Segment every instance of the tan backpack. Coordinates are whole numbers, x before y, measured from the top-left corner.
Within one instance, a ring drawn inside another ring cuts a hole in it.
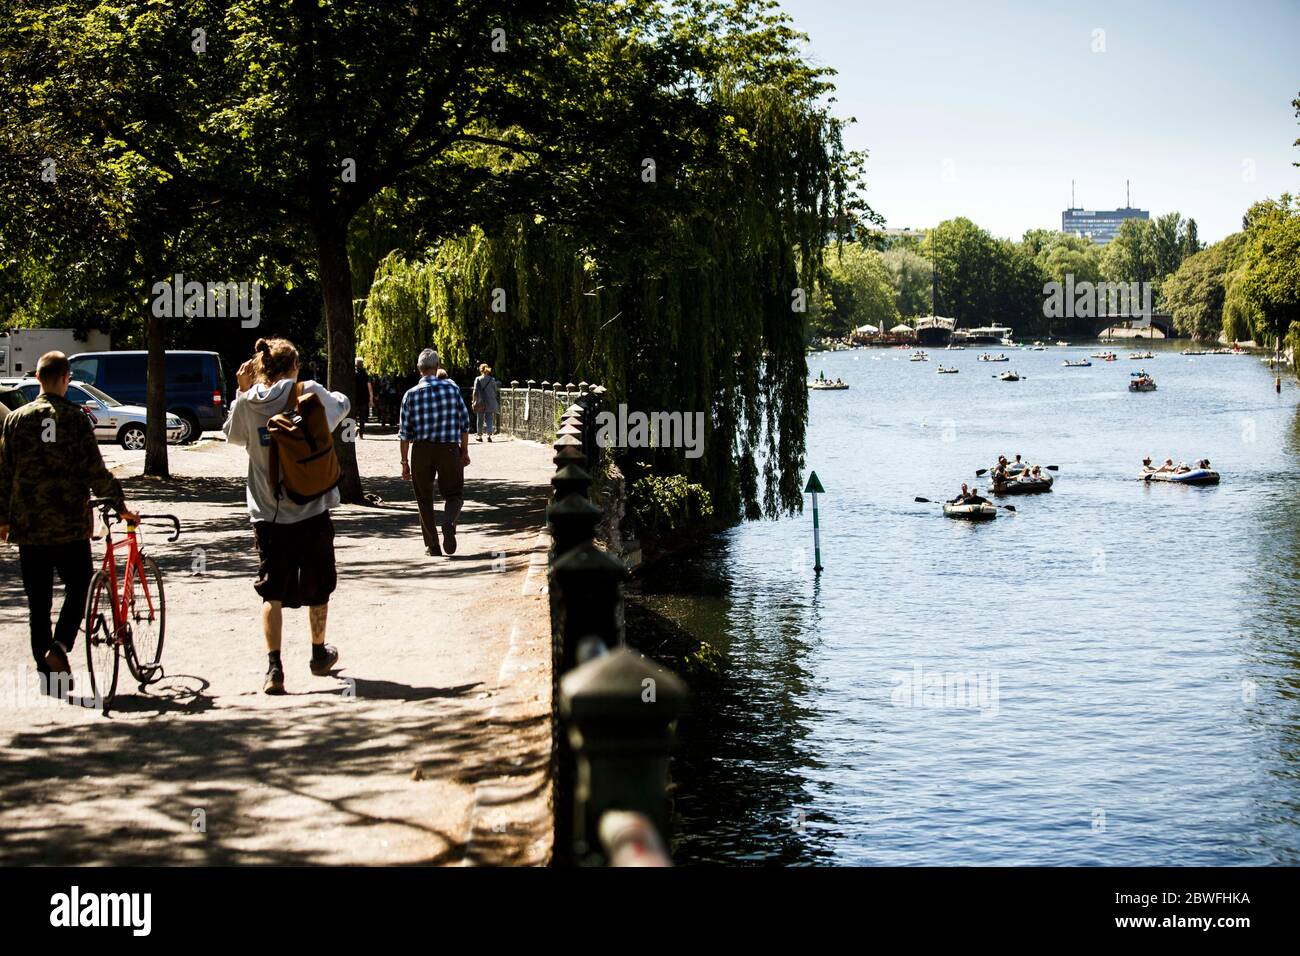
[[[290,399],[284,410],[268,419],[267,431],[271,441],[270,478],[278,499],[282,491],[297,504],[308,504],[338,485],[341,473],[324,407],[320,399],[314,394],[303,395],[303,383],[294,383],[290,390]]]

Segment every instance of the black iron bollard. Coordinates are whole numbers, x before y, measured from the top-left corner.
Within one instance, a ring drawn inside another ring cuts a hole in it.
[[[552,444],[557,453],[563,448],[570,447],[577,449],[580,453],[583,449],[583,441],[580,437],[569,434],[559,436]]]
[[[602,511],[581,493],[570,493],[547,507],[547,517],[554,546],[554,555],[557,559],[579,545],[593,541],[595,529],[602,516]]]
[[[669,838],[670,820],[666,795],[667,776],[675,722],[685,710],[688,694],[685,684],[671,671],[627,648],[618,648],[579,666],[562,677],[560,707],[577,768],[574,813],[574,860],[582,865],[603,863],[599,835],[602,816],[611,811],[630,811],[643,814],[653,823],[666,844]]]
[[[593,478],[583,468],[575,464],[564,464],[559,466],[556,474],[552,477],[551,482],[554,492],[554,499],[558,502],[567,495],[577,494],[585,498],[589,497]]]
[[[552,460],[558,470],[570,464],[585,468],[586,458],[579,447],[566,446],[557,449]]]
[[[622,561],[588,541],[576,545],[552,561],[550,572],[550,588],[556,599],[556,626],[559,632],[561,673],[566,673],[575,666],[577,658],[577,640],[588,635],[597,635],[608,649],[623,644],[623,627],[622,584],[628,573]]]

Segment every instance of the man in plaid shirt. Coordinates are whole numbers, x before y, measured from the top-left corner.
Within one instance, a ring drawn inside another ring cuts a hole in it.
[[[401,404],[398,435],[403,479],[413,481],[427,555],[455,554],[456,548],[455,523],[463,502],[464,468],[470,464],[468,449],[469,416],[459,388],[450,378],[438,378],[439,356],[433,349],[424,349],[416,364],[422,380],[404,394]],[[434,483],[445,501],[442,544],[438,541],[434,496]]]

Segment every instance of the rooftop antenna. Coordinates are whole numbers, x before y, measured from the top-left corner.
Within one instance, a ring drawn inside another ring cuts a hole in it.
[[[1131,208],[1131,197],[1129,185],[1130,180],[1126,179],[1126,208]]]
[[[1077,208],[1075,204],[1075,182],[1072,178],[1071,185],[1071,209]]]

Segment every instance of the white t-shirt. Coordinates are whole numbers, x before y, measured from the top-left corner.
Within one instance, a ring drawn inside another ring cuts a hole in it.
[[[289,400],[289,391],[294,382],[286,378],[269,385],[258,383],[246,392],[238,391],[223,429],[230,443],[246,448],[249,456],[247,483],[247,505],[253,522],[266,521],[282,524],[296,523],[316,516],[341,504],[338,487],[302,506],[285,495],[277,500],[270,478],[270,440],[266,425],[271,417],[285,410]],[[303,383],[303,395],[316,394],[324,408],[331,432],[350,410],[350,402],[342,392],[330,392],[317,382],[309,380]]]

